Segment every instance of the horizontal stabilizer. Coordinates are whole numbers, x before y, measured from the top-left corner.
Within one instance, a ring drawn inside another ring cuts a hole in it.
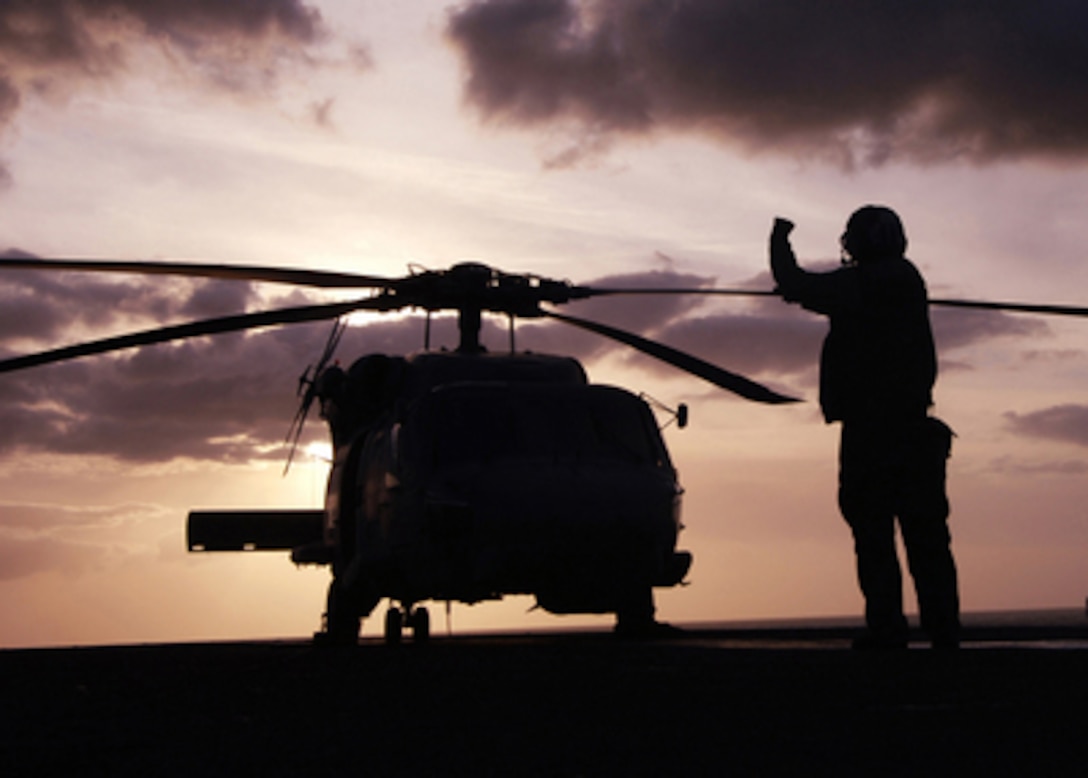
[[[191,511],[188,516],[187,539],[188,551],[227,551],[290,550],[303,545],[321,540],[323,536],[324,510],[250,510],[246,511]]]

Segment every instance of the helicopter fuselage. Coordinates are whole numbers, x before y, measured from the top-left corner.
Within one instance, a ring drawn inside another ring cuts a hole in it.
[[[383,597],[403,603],[406,609],[427,600],[473,603],[516,594],[533,595],[541,608],[554,613],[618,613],[635,592],[679,584],[689,570],[691,555],[677,549],[682,488],[647,402],[621,388],[590,384],[581,365],[572,358],[533,354],[426,352],[405,358],[371,354],[358,360],[347,370],[332,366],[317,377],[315,387],[335,445],[319,539],[300,530],[291,542],[294,561],[332,564],[328,620],[346,612],[349,620],[368,616]],[[248,547],[270,548],[257,537]]]
[[[361,423],[353,434],[334,428],[343,411],[324,404],[338,445],[326,503],[325,544],[333,550],[334,573],[346,589],[367,605],[384,596],[411,604],[428,599],[476,602],[512,594],[532,594],[546,611],[561,613],[616,611],[625,587],[640,584],[668,586],[679,583],[691,558],[676,552],[681,489],[648,405],[625,390],[588,384],[581,366],[572,359],[534,355],[501,356],[427,353],[402,361],[390,358],[380,370],[364,363],[357,372],[382,375],[348,397],[357,402],[387,392],[392,398],[373,423]],[[400,384],[389,393],[388,381]]]

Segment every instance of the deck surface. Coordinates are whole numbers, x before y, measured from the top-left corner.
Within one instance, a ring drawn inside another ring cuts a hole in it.
[[[19,775],[494,775],[853,775],[1056,775],[1084,765],[1085,703],[1088,699],[1088,629],[995,629],[970,632],[964,649],[947,655],[917,645],[896,655],[850,652],[847,631],[835,628],[694,629],[675,639],[628,642],[603,632],[433,637],[429,644],[388,647],[370,639],[351,649],[316,649],[304,641],[163,645],[0,651],[0,774]]]

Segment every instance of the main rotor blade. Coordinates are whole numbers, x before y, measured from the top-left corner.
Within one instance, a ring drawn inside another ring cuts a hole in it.
[[[736,374],[732,373],[691,355],[665,345],[628,332],[595,322],[547,311],[542,311],[545,316],[588,330],[623,343],[685,371],[693,374],[749,400],[771,404],[799,402],[798,399],[779,394],[762,385]]]
[[[776,291],[727,288],[622,288],[606,288],[582,286],[575,286],[572,295],[572,299],[581,299],[596,296],[634,294],[661,295],[677,294],[731,296],[753,296],[776,297],[780,296]]]
[[[736,289],[698,288],[602,288],[579,286],[574,288],[571,299],[580,299],[603,295],[636,294],[664,295],[672,294],[767,297],[781,297],[777,291]],[[1048,315],[1088,316],[1088,307],[1056,304],[1038,304],[1003,301],[984,301],[938,298],[928,300],[931,305],[972,309],[1033,313]]]
[[[0,373],[7,372],[135,347],[215,334],[293,323],[326,320],[364,309],[387,310],[391,307],[387,298],[376,297],[346,302],[296,307],[246,314],[228,316],[160,328],[97,340],[0,361]]]
[[[1051,315],[1088,316],[1088,307],[1063,305],[1018,303],[1014,302],[980,301],[949,299],[931,299],[929,304],[949,307],[1034,313]]]
[[[391,288],[396,280],[358,274],[327,271],[236,265],[156,261],[141,261],[17,258],[0,258],[0,272],[5,268],[53,271],[112,272],[159,275],[166,275],[271,282],[323,288]]]

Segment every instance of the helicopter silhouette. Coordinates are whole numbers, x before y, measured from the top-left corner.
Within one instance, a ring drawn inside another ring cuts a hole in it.
[[[680,585],[692,565],[692,553],[677,548],[683,490],[647,400],[625,389],[590,383],[582,364],[570,357],[515,351],[514,321],[547,318],[617,341],[746,399],[771,405],[797,400],[662,343],[600,323],[556,312],[553,307],[593,297],[631,294],[777,296],[774,291],[704,288],[600,288],[503,271],[475,262],[393,278],[313,270],[187,263],[18,258],[0,259],[0,267],[54,271],[127,272],[281,283],[328,289],[369,289],[360,299],[232,315],[101,339],[0,361],[0,373],[141,346],[255,328],[325,320],[335,321],[322,354],[300,379],[300,404],[288,434],[292,454],[314,403],[328,426],[334,450],[323,510],[191,511],[187,521],[189,551],[289,551],[294,563],[328,565],[332,571],[319,643],[355,644],[362,622],[386,598],[384,640],[397,644],[406,625],[418,641],[430,636],[428,601],[474,603],[525,594],[550,613],[616,613],[618,628],[653,629],[652,589]],[[391,312],[418,308],[428,313],[424,350],[410,355],[366,354],[344,368],[332,361],[349,313],[360,311]],[[1083,316],[1088,310],[1080,307],[933,299],[935,305]],[[430,351],[430,316],[438,311],[456,311],[460,341],[453,351]],[[510,325],[510,350],[492,354],[479,341],[483,314],[506,315]],[[681,427],[687,419],[684,406],[672,412]]]

